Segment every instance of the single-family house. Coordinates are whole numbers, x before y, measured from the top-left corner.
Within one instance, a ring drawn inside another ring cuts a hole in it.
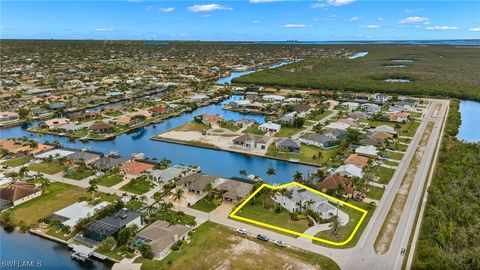
[[[270,122],[266,122],[268,123],[264,123],[259,126],[258,129],[262,131],[272,133],[276,133],[280,131],[282,125]]]
[[[359,103],[355,102],[343,102],[341,105],[346,109],[349,111],[351,111],[355,110],[359,107]]]
[[[14,183],[0,188],[0,203],[2,210],[9,207],[18,205],[42,195],[42,191],[41,189],[29,184],[18,183]]]
[[[371,103],[365,103],[361,105],[360,104],[361,109],[366,110],[368,112],[373,113],[377,113],[381,111],[381,107],[379,105]]]
[[[204,191],[208,184],[210,184],[215,187],[220,181],[220,178],[216,176],[206,175],[198,173],[193,173],[183,177],[176,182],[177,186],[180,186],[186,188],[189,192],[193,192],[197,194],[202,194],[206,193]]]
[[[285,98],[284,96],[274,95],[265,95],[261,98],[264,100],[268,102],[280,102],[284,100]]]
[[[301,149],[301,142],[298,140],[293,139],[289,138],[281,138],[277,140],[275,144],[276,144],[277,151],[281,152],[296,153],[300,153]]]
[[[326,136],[322,134],[316,133],[312,133],[314,134],[309,134],[300,138],[299,137],[299,141],[308,145],[312,145],[323,148],[327,148],[332,147],[338,144],[339,140],[331,137]]]
[[[110,236],[116,236],[121,229],[128,227],[132,225],[137,225],[140,229],[143,224],[142,220],[141,213],[124,208],[118,211],[113,214],[103,218],[99,220],[93,220],[86,224],[82,228],[83,236],[90,239],[100,242],[106,238]]]
[[[337,129],[346,131],[351,125],[346,123],[338,122],[331,122],[333,123],[329,123],[326,127],[325,125],[325,129]]]
[[[111,155],[107,156],[104,156],[93,162],[91,165],[102,170],[109,170],[127,161],[128,161],[128,159],[115,155]]]
[[[235,146],[239,146],[244,149],[268,149],[268,148],[272,141],[271,137],[266,136],[262,136],[250,134],[244,134],[232,140]]]
[[[288,191],[287,195],[283,195],[279,194],[274,195],[273,200],[280,204],[285,209],[292,213],[300,209],[300,207],[305,207],[310,209],[318,213],[321,218],[326,219],[330,217],[335,214],[336,209],[334,206],[330,205],[327,198],[303,188],[296,186],[292,186]]]
[[[0,122],[4,122],[11,121],[19,119],[19,117],[18,113],[12,112],[0,112]]]
[[[180,165],[176,165],[160,170],[155,169],[151,171],[150,172],[151,179],[161,184],[162,185],[182,176],[186,173],[190,171],[191,170],[187,167]]]
[[[135,160],[130,160],[120,165],[121,170],[126,174],[135,176],[140,174],[144,172],[152,170],[154,167],[154,165],[149,163],[140,162]]]
[[[339,167],[334,171],[335,174],[343,176],[351,177],[355,177],[362,178],[363,176],[363,174],[362,169],[354,165],[350,164],[346,164]]]
[[[408,121],[409,115],[408,113],[402,112],[398,112],[394,113],[389,113],[384,115],[383,118],[386,119],[390,121],[397,122],[404,122]]]
[[[99,210],[111,204],[107,202],[101,202],[97,204],[93,205],[90,204],[86,201],[80,201],[82,202],[77,202],[70,205],[53,213],[49,218],[50,220],[57,219],[60,221],[63,226],[67,226],[72,228],[82,219],[92,216]]]
[[[91,164],[100,159],[101,155],[101,154],[94,153],[85,151],[79,151],[77,150],[73,151],[72,149],[73,153],[72,154],[65,156],[73,163],[79,163],[83,162],[88,165]]]
[[[372,145],[368,145],[366,146],[360,146],[355,149],[355,153],[359,155],[368,157],[373,158],[377,158],[379,150],[374,146]]]
[[[355,188],[354,184],[352,180],[343,176],[333,174],[329,174],[321,181],[314,184],[317,186],[323,191],[321,192],[326,192],[329,190],[336,190],[338,189],[340,185],[344,187],[345,193],[344,195],[348,195],[353,193],[355,189]]]
[[[380,103],[382,104],[388,101],[390,97],[388,95],[381,93],[375,93],[372,97],[373,101],[378,102],[376,103]]]
[[[368,165],[369,158],[367,157],[356,154],[350,154],[345,160],[345,164],[351,164],[356,166],[362,168]]]
[[[69,124],[70,122],[71,121],[67,118],[54,118],[52,119],[51,119],[44,121],[44,123],[47,127],[51,129],[53,128],[57,128],[63,125]]]
[[[100,123],[96,123],[91,126],[90,127],[90,131],[93,133],[98,134],[113,133],[114,131],[114,127],[111,125],[107,123],[99,122]]]
[[[155,258],[159,260],[165,257],[170,251],[172,246],[178,241],[182,241],[188,239],[188,233],[192,228],[188,226],[179,224],[171,224],[165,221],[158,220],[153,223],[136,234],[134,241],[134,245],[138,248],[145,244],[150,246]]]
[[[372,130],[373,134],[375,132],[384,132],[389,133],[393,135],[396,135],[397,133],[393,127],[386,125],[381,125],[376,127]]]
[[[201,117],[201,121],[206,125],[218,125],[220,122],[224,121],[224,118],[221,116],[217,114],[213,115],[209,114],[202,114]]]
[[[217,186],[216,189],[220,190],[222,193],[222,197],[225,201],[229,201],[234,203],[238,203],[244,199],[249,195],[253,188],[252,184],[240,181],[232,180],[227,180]]]

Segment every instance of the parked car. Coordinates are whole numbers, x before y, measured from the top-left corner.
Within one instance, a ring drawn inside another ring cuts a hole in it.
[[[241,234],[246,234],[247,232],[247,230],[242,228],[238,228],[236,231]]]
[[[401,250],[401,256],[404,256],[406,252],[406,250],[407,249],[403,248]]]
[[[286,243],[284,241],[278,240],[274,242],[276,243],[275,244],[278,246],[285,247],[286,245]]]
[[[257,237],[257,239],[264,241],[269,241],[269,238],[268,237],[264,235],[258,234]]]

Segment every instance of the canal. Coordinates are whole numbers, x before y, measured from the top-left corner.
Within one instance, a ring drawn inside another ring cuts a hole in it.
[[[113,150],[118,151],[122,156],[130,157],[132,153],[144,153],[146,157],[159,159],[166,158],[171,160],[173,164],[200,165],[203,173],[225,177],[241,177],[239,170],[246,170],[248,174],[255,174],[266,180],[270,179],[266,174],[267,168],[272,167],[276,170],[276,175],[272,176],[272,181],[279,184],[290,182],[297,170],[305,175],[315,171],[314,167],[277,160],[221,151],[150,140],[151,137],[188,122],[192,120],[194,116],[205,113],[212,114],[218,114],[229,120],[237,120],[243,118],[248,118],[263,123],[266,119],[261,115],[251,115],[223,110],[223,104],[242,98],[239,96],[233,96],[218,104],[212,104],[164,121],[158,124],[144,127],[129,133],[119,135],[115,139],[107,141],[90,141],[87,145],[81,142],[69,143],[67,137],[48,135],[39,136],[39,134],[31,133],[26,130],[29,126],[25,125],[0,130],[0,138],[21,137],[26,136],[30,138],[35,138],[42,142],[58,140],[65,146],[82,149],[86,148],[90,150],[107,153]],[[30,124],[36,126],[39,122]]]
[[[480,128],[479,130],[480,124],[480,102],[472,101],[462,100],[460,104],[461,121],[461,125],[459,130],[458,139],[463,140],[469,142],[480,142]]]
[[[0,261],[1,265],[0,269],[38,269],[67,270],[72,269],[79,270],[84,269],[105,270],[111,268],[111,264],[93,260],[83,263],[71,260],[70,255],[69,248],[62,244],[56,243],[28,233],[22,233],[17,231],[7,232],[0,227]]]

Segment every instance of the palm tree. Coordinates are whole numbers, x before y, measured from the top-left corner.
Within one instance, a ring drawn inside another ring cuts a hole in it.
[[[61,146],[61,145],[60,141],[56,140],[55,139],[52,143],[52,145],[56,148],[60,148]]]
[[[81,140],[80,138],[80,142],[83,144],[88,144],[89,142],[90,141],[86,138],[82,138]]]
[[[148,198],[147,197],[146,195],[141,195],[143,196],[140,196],[139,200],[144,203],[145,202],[146,202]]]
[[[303,180],[303,173],[301,173],[301,172],[297,170],[293,177],[293,180],[296,182],[302,182]]]
[[[246,176],[247,176],[247,171],[243,169],[242,170],[241,169],[239,173],[241,174],[239,175]]]
[[[164,195],[160,192],[156,192],[152,195],[153,201],[154,199],[154,204],[159,204],[162,199]]]
[[[176,189],[176,190],[173,196],[174,201],[179,201],[180,203],[183,198],[184,190],[180,189]]]
[[[164,158],[160,161],[159,165],[160,163],[160,167],[164,169],[169,167],[171,165],[172,161],[168,159]]]
[[[93,200],[95,193],[98,189],[98,185],[96,180],[95,179],[91,179],[93,180],[90,180],[89,184],[90,184],[87,190],[87,191],[92,194],[91,195],[91,196]]]
[[[130,196],[130,200],[136,201],[137,199],[138,201],[138,195],[134,194]]]
[[[76,138],[74,137],[68,137],[68,138],[67,142],[71,144],[74,144],[76,142]]]
[[[25,167],[21,167],[19,171],[19,176],[21,177],[25,177],[28,173],[29,172],[28,168],[24,166]]]
[[[336,215],[332,217],[331,227],[331,231],[332,235],[336,235],[338,234],[338,230],[339,230],[341,226],[340,221],[338,215]]]
[[[51,183],[46,177],[45,179],[42,175],[42,178],[40,180],[40,186],[42,190],[42,191],[44,194],[46,190],[51,184]]]
[[[213,185],[210,183],[208,183],[203,190],[203,192],[207,193],[207,196],[206,196],[209,201],[212,200],[212,195],[214,191]]]
[[[269,167],[266,172],[266,173],[269,177],[270,178],[270,182],[272,182],[272,178],[275,174],[276,176],[276,172],[274,168],[273,167]]]

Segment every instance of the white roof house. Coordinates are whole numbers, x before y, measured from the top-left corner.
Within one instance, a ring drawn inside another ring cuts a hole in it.
[[[319,214],[323,218],[329,218],[330,214],[334,214],[336,208],[329,204],[329,202],[327,198],[300,187],[294,187],[288,189],[288,193],[286,196],[280,195],[275,195],[272,199],[290,212],[294,212],[299,209],[299,206],[302,205],[309,208]],[[313,203],[309,205],[307,201],[312,201]]]
[[[55,158],[59,157],[63,157],[68,156],[75,153],[76,152],[60,149],[54,149],[50,151],[49,151],[36,155],[35,154],[35,158],[41,159],[45,159],[51,156],[51,157]]]
[[[355,177],[362,178],[363,176],[363,174],[362,169],[354,165],[350,164],[345,164],[347,165],[343,165],[337,168],[334,173],[342,176]]]
[[[154,170],[150,171],[150,174],[154,180],[165,183],[170,181],[177,177],[181,176],[186,172],[190,170],[188,167],[185,167],[180,165],[176,165],[162,170]]]
[[[373,132],[384,132],[392,134],[397,134],[397,133],[394,128],[387,125],[383,125],[379,126],[373,129]]]
[[[349,124],[340,122],[334,122],[332,123],[331,123],[326,126],[325,125],[325,129],[335,129],[344,130],[346,131],[350,126]]]
[[[263,131],[266,132],[277,132],[281,129],[281,125],[280,124],[276,124],[271,122],[267,122],[259,126],[258,129]]]
[[[358,108],[359,107],[359,103],[355,102],[346,102],[342,103],[342,106],[351,111],[352,110],[354,110]]]
[[[54,212],[54,215],[64,220],[62,224],[66,226],[72,227],[76,225],[78,221],[88,216],[93,215],[96,211],[105,207],[110,204],[107,202],[102,202],[95,205],[91,205],[84,201],[80,201],[82,202],[77,202],[58,211]]]
[[[355,149],[355,153],[361,155],[369,157],[374,157],[375,159],[378,155],[379,150],[374,146],[373,145],[369,145],[367,146],[359,146],[359,147]]]
[[[285,98],[285,97],[277,95],[264,95],[262,98],[263,100],[273,102],[279,101],[283,101]]]

